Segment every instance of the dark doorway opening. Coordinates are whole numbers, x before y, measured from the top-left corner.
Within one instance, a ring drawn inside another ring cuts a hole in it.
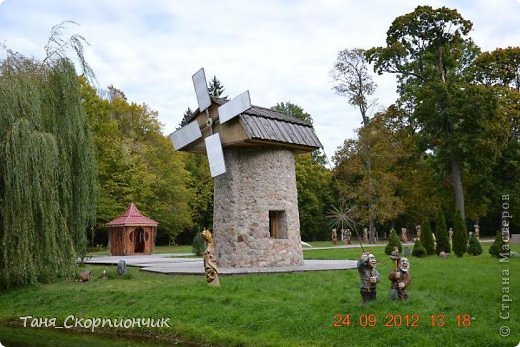
[[[134,253],[143,253],[145,249],[145,232],[142,227],[138,227],[135,232],[134,247]]]

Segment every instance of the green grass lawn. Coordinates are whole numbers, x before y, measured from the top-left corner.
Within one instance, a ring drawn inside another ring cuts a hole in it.
[[[143,328],[132,331],[120,330],[116,334],[138,334],[167,342],[181,340],[195,343],[227,346],[236,345],[269,346],[516,346],[520,340],[520,298],[516,297],[520,290],[520,258],[511,258],[507,265],[488,255],[486,245],[484,254],[478,257],[465,256],[461,258],[451,257],[444,259],[436,257],[411,258],[412,283],[409,289],[410,300],[406,303],[394,303],[388,298],[389,282],[386,278],[391,268],[391,262],[381,247],[368,248],[379,258],[378,268],[382,277],[377,300],[366,307],[362,306],[358,286],[359,279],[357,271],[334,271],[256,275],[222,276],[220,288],[209,287],[202,276],[175,276],[147,273],[131,267],[129,278],[118,278],[103,280],[97,277],[103,269],[115,273],[115,267],[99,266],[85,266],[95,272],[92,282],[80,283],[69,281],[13,289],[0,294],[0,321],[21,324],[20,316],[57,317],[59,321],[72,314],[77,317],[128,318],[138,317],[169,318],[170,328]],[[304,253],[305,259],[358,259],[360,249],[334,249],[330,250],[309,250]],[[503,285],[501,271],[506,269],[510,272],[509,294],[513,299],[508,310],[511,319],[503,320],[499,317]],[[500,337],[499,328],[504,325],[511,327],[511,336]],[[442,314],[445,322],[443,327],[431,325],[431,315],[435,315],[438,324]],[[341,325],[346,314],[350,314],[350,326]],[[464,320],[464,314],[473,318]],[[342,326],[334,327],[335,322]]]

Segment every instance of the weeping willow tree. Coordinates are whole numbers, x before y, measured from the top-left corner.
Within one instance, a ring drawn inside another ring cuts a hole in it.
[[[7,50],[5,59],[0,62],[0,289],[38,282],[47,282],[58,278],[70,276],[76,273],[76,259],[84,255],[86,250],[87,230],[95,223],[95,162],[92,141],[85,114],[81,105],[80,86],[73,62],[64,55],[68,46],[75,49],[83,65],[81,37],[73,36],[67,41],[61,39],[63,24],[54,28],[46,48],[46,58],[40,61]]]

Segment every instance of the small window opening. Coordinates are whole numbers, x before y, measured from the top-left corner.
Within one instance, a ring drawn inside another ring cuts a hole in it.
[[[269,230],[270,238],[275,239],[287,239],[287,230],[285,216],[285,211],[269,211]]]

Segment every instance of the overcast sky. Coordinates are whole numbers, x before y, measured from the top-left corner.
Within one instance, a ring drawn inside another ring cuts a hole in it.
[[[458,9],[462,16],[475,24],[471,36],[483,50],[492,50],[498,47],[520,46],[520,0],[469,0],[453,1],[361,0],[210,1],[138,0],[0,0],[0,43],[23,54],[41,58],[51,27],[65,20],[76,21],[80,26],[71,26],[68,32],[82,34],[90,44],[85,53],[101,88],[112,85],[124,91],[130,101],[147,104],[158,113],[165,135],[175,130],[188,106],[195,110],[197,104],[190,76],[204,66],[208,79],[215,74],[221,81],[229,97],[233,97],[249,89],[253,105],[270,107],[281,101],[296,103],[313,116],[316,131],[329,157],[360,126],[361,116],[344,98],[334,94],[329,73],[340,50],[384,45],[387,30],[394,18],[414,10],[417,5],[428,4],[435,8],[445,6]],[[389,106],[396,98],[394,76],[374,76],[378,86],[375,96],[382,108]]]

